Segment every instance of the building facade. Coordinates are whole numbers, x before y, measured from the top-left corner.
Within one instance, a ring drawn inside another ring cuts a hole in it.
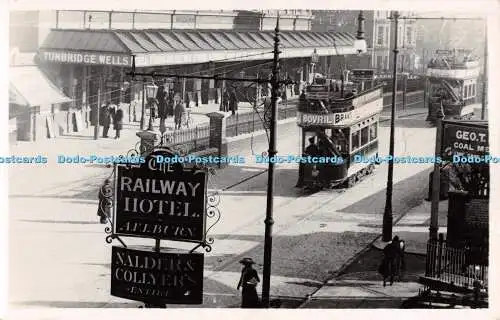
[[[392,52],[394,44],[391,40],[394,36],[394,23],[389,19],[390,15],[390,11],[363,11],[365,19],[365,37],[367,44],[367,54],[360,57],[349,57],[349,61],[345,64],[354,68],[372,68],[381,73],[392,71]],[[399,21],[398,33],[398,41],[399,53],[398,66],[402,71],[409,72],[416,71],[416,34],[417,36],[416,20],[410,19],[417,16],[412,12],[400,12],[400,16],[405,18]],[[337,10],[331,11],[319,10],[313,12],[312,31],[337,32],[355,32],[357,29],[357,17],[360,11],[344,10]]]
[[[235,77],[269,77],[271,70],[274,29],[279,12],[281,36],[281,75],[296,81],[308,80],[312,66],[311,59],[314,51],[325,60],[333,56],[355,54],[354,34],[323,32],[311,32],[312,13],[307,10],[267,10],[263,11],[163,11],[145,12],[89,11],[56,11],[33,14],[33,20],[38,19],[38,27],[34,21],[30,32],[38,34],[32,37],[30,45],[13,41],[11,45],[27,51],[36,49],[35,62],[44,72],[72,101],[55,110],[54,125],[66,130],[76,130],[93,121],[91,112],[104,103],[121,104],[131,105],[140,106],[145,94],[145,83],[152,79],[132,79],[126,75],[134,61],[138,72],[182,75],[183,74],[208,76],[216,74]],[[159,79],[167,81],[171,91],[182,96],[188,107],[220,102],[224,91],[231,88],[236,89],[241,102],[248,98],[249,83],[228,83],[221,81],[194,79]],[[13,34],[20,32],[22,23],[10,28]],[[299,94],[298,90],[291,90],[290,95]],[[256,87],[253,92],[261,92]],[[20,15],[21,22],[25,19]]]

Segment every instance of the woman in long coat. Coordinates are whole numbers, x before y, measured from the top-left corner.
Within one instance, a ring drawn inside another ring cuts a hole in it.
[[[242,301],[241,308],[260,308],[260,301],[256,289],[257,285],[260,281],[257,271],[251,266],[255,263],[251,258],[245,258],[239,261],[243,266],[240,279],[237,287],[238,291],[241,286],[242,288]]]

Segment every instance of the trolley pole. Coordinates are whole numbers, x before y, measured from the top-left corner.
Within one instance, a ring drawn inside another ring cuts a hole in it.
[[[393,181],[393,173],[394,165],[393,161],[394,155],[394,142],[395,120],[397,85],[397,73],[398,43],[398,21],[399,15],[398,11],[394,11],[392,15],[395,23],[394,50],[393,51],[394,55],[393,66],[393,89],[392,96],[391,117],[390,130],[389,153],[390,158],[388,165],[388,174],[386,192],[386,199],[385,208],[383,216],[383,241],[386,242],[391,241],[392,237],[392,226],[393,222],[392,205]]]
[[[487,24],[487,18],[485,18],[485,41],[484,56],[484,60],[483,64],[484,68],[483,73],[483,80],[482,97],[481,116],[481,120],[485,120],[486,113],[487,99],[487,88],[488,78],[487,73],[488,49],[488,45]]]
[[[274,179],[274,163],[269,161],[267,196],[267,205],[265,223],[264,255],[263,272],[262,299],[263,306],[267,308],[269,307],[270,299],[270,286],[271,266],[272,244],[272,228],[274,223],[273,216],[273,201]],[[279,92],[279,52],[279,15],[278,13],[274,39],[274,52],[271,85],[271,104],[270,133],[268,156],[271,158],[276,155],[276,129],[277,107],[277,101]]]

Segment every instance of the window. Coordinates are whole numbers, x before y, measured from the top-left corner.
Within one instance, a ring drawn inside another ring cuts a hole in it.
[[[476,84],[473,84],[472,87],[472,96],[476,96]]]
[[[406,38],[405,40],[406,44],[410,45],[410,47],[413,43],[413,39],[412,34],[413,36],[413,30],[411,26],[408,26],[406,29]]]
[[[352,133],[352,142],[351,151],[358,149],[360,146],[360,131],[357,131]]]
[[[369,128],[370,132],[370,138],[369,136],[370,141],[372,141],[376,139],[377,137],[377,123],[373,123],[375,124],[371,124]]]
[[[384,45],[384,26],[378,26],[377,31],[377,45],[381,45],[380,46]]]
[[[473,97],[472,92],[472,85],[469,85],[468,88],[468,95],[469,97]]]
[[[468,86],[466,85],[464,85],[463,90],[463,99],[467,99],[468,97]]]
[[[366,145],[369,141],[369,129],[368,127],[364,127],[361,131],[361,146],[362,146]]]

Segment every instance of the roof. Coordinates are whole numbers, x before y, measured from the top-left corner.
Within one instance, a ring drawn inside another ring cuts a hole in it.
[[[133,30],[119,30],[111,29],[107,30],[63,29],[53,29],[40,47],[41,50],[56,50],[105,52],[121,54],[133,54],[167,52],[226,50],[257,49],[273,49],[273,43],[274,31],[210,30],[197,29],[193,30],[173,30],[155,29]],[[280,41],[284,48],[339,47],[353,46],[356,37],[352,34],[340,32],[281,31]]]
[[[10,84],[9,95],[9,103],[28,106],[38,106],[71,102],[72,100],[68,97],[47,78],[37,66],[20,66],[9,68],[9,80]]]

